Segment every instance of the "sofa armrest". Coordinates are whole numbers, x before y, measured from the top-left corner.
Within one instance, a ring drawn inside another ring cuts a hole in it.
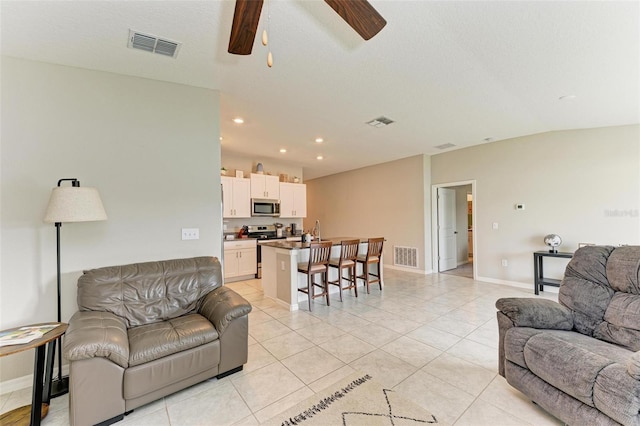
[[[98,357],[106,358],[124,368],[128,368],[129,354],[129,346],[127,328],[123,319],[109,312],[93,311],[79,311],[74,314],[70,320],[64,341],[64,355],[69,361],[73,361]]]
[[[502,298],[497,300],[495,305],[497,309],[509,318],[513,322],[514,326],[523,327],[529,327],[543,329],[572,330],[574,324],[572,311],[560,304],[550,300],[533,298]]]
[[[200,306],[198,312],[209,320],[214,326],[220,335],[222,334],[230,322],[235,319],[249,314],[252,309],[250,303],[237,293],[229,288],[222,286],[212,291],[204,297]]]
[[[640,380],[640,351],[633,354],[627,362],[627,371],[631,377],[637,380]]]

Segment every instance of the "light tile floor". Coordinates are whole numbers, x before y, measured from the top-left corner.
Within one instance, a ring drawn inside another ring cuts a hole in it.
[[[375,287],[368,296],[362,287],[359,298],[347,294],[343,303],[333,294],[330,308],[316,298],[313,313],[308,312],[306,304],[301,304],[302,310],[291,313],[263,295],[259,279],[228,284],[252,303],[254,309],[250,315],[249,359],[243,371],[221,380],[212,379],[137,409],[118,424],[141,425],[254,425],[259,424],[356,371],[370,374],[380,382],[430,411],[441,421],[455,425],[558,425],[563,424],[532,403],[497,374],[497,326],[494,303],[499,297],[533,297],[533,291],[486,283],[458,276],[441,274],[423,275],[387,269],[383,292]],[[53,400],[49,416],[43,422],[44,426],[68,425],[68,395]],[[0,395],[0,413],[31,402],[30,388]],[[543,293],[539,296],[557,300],[557,294]]]

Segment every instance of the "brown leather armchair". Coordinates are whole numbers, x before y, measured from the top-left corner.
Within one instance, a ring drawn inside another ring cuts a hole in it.
[[[223,284],[220,262],[215,257],[197,257],[102,268],[85,271],[78,281],[78,311],[71,318],[64,345],[64,357],[70,361],[70,388],[69,409],[71,425],[110,424],[123,418],[124,413],[162,397],[212,377],[222,377],[240,370],[247,360],[248,330],[248,315],[252,307],[246,300]]]

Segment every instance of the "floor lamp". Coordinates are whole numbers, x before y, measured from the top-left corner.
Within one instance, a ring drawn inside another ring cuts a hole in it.
[[[56,228],[57,250],[57,321],[61,323],[61,279],[60,256],[60,229],[63,223],[95,221],[100,221],[108,219],[98,192],[95,188],[81,187],[77,178],[65,178],[58,181],[57,187],[53,188],[44,220],[45,223],[54,223]],[[58,377],[52,381],[51,397],[61,396],[68,392],[68,376],[62,377],[62,346],[59,342],[58,355]],[[61,186],[64,181],[69,181],[72,186]]]

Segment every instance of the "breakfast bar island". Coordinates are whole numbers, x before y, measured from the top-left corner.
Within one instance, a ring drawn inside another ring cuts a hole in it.
[[[298,273],[298,263],[308,262],[310,243],[277,240],[262,243],[262,284],[264,295],[293,311],[298,310],[299,303],[307,301],[307,295],[298,291],[298,287],[306,287],[306,275]],[[360,240],[359,253],[364,254],[367,250],[367,238],[345,237],[341,238],[322,238],[321,241],[332,241],[331,258],[339,258],[341,249],[341,241],[356,239]],[[336,268],[329,268],[329,280],[336,280],[338,272]],[[330,286],[330,293],[339,291],[337,286]],[[361,267],[356,274],[361,274]],[[382,261],[379,266],[382,268]]]

